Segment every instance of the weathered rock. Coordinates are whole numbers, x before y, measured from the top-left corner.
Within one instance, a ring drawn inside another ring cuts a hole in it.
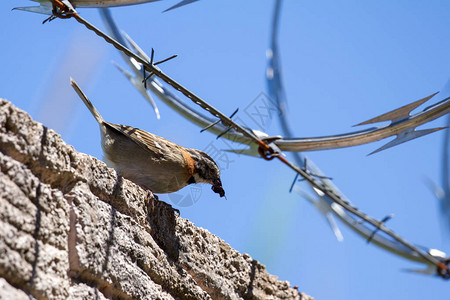
[[[122,178],[100,161],[90,156],[76,152],[71,146],[66,145],[56,133],[31,119],[26,113],[16,108],[6,100],[0,99],[0,299],[228,299],[311,299],[266,271],[264,266],[246,254],[240,254],[219,238],[175,214],[169,205],[156,201],[154,212],[148,212],[149,193],[127,180]]]

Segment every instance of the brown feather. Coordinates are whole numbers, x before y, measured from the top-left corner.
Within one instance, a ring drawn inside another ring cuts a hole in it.
[[[125,125],[121,125],[105,122],[109,127],[123,134],[128,137],[138,145],[147,151],[150,151],[154,156],[156,153],[159,158],[164,158],[167,152],[171,152],[179,150],[182,150],[182,147],[166,139],[143,130],[129,126]],[[158,140],[160,142],[154,142]]]
[[[187,151],[181,148],[183,156],[187,164],[187,172],[188,172],[186,180],[187,180],[196,173],[195,166],[195,161]]]

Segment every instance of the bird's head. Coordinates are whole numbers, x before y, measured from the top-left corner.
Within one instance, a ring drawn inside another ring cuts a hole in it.
[[[222,186],[222,183],[220,177],[220,172],[218,167],[214,160],[208,155],[204,152],[199,150],[193,149],[186,149],[189,153],[193,159],[195,163],[195,168],[194,172],[193,179],[190,183],[207,183],[212,185],[212,190],[220,195],[220,197],[225,197],[225,192]]]

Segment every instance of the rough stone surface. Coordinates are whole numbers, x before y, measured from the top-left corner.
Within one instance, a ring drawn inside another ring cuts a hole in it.
[[[76,152],[73,147],[66,145],[55,132],[34,121],[25,113],[4,99],[0,99],[0,299],[278,299],[312,299],[267,272],[264,266],[247,255],[239,253],[218,237],[180,217],[165,203],[156,201],[154,212],[148,212],[149,193],[129,181],[118,176],[114,170],[107,168],[105,164],[90,156]]]

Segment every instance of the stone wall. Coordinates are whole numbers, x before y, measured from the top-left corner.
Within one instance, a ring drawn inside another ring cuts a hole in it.
[[[148,193],[129,181],[120,177],[102,162],[88,155],[76,152],[73,147],[65,144],[55,132],[32,120],[28,115],[5,100],[0,99],[0,299],[224,299],[311,299],[267,272],[262,264],[254,260],[248,255],[239,253],[218,237],[178,216],[168,204],[156,201],[154,211],[148,212]]]

